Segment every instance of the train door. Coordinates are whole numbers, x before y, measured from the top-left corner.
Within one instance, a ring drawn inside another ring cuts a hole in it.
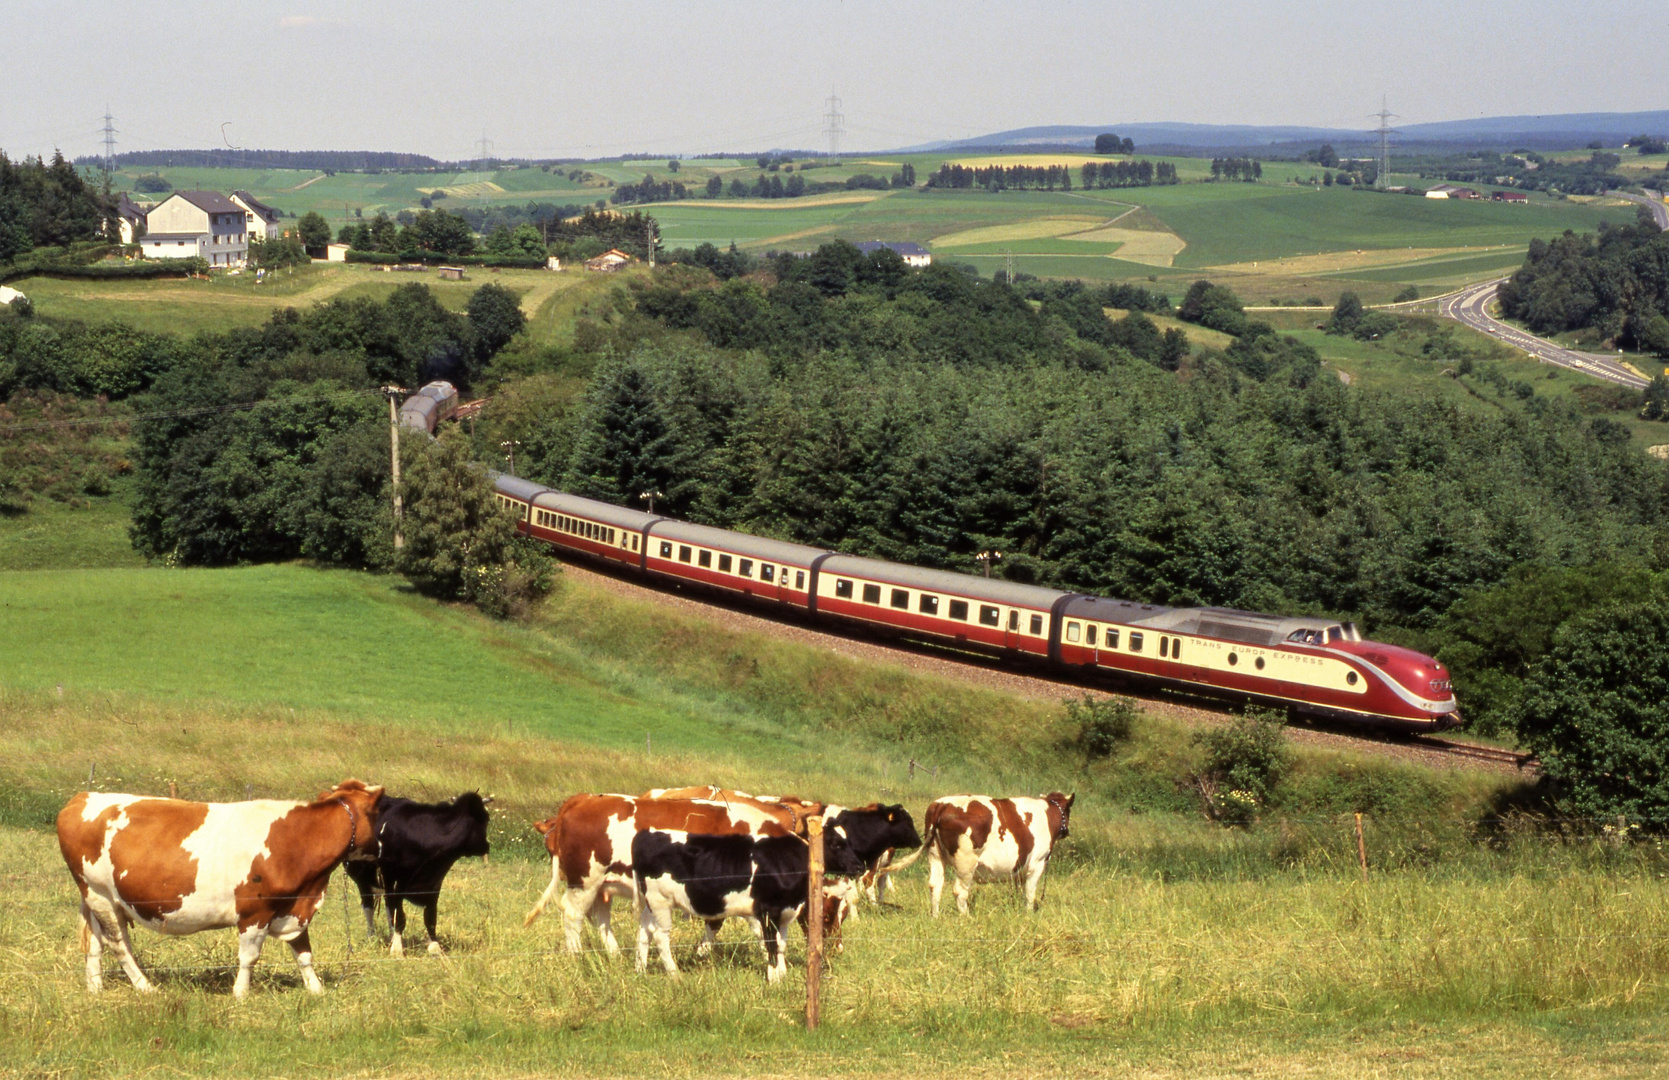
[[[1090,663],[1099,667],[1100,638],[1099,627],[1093,623],[1087,623],[1085,629],[1085,644]]]
[[[1020,638],[1021,612],[1016,609],[1009,609],[1007,619],[1004,643],[1007,649],[1018,649],[1020,645]]]

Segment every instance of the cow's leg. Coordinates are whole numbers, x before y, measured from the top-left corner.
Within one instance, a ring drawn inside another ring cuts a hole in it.
[[[976,876],[979,860],[978,854],[973,851],[972,845],[965,836],[953,856],[953,871],[956,879],[952,886],[952,891],[956,898],[959,914],[970,915],[969,900]]]
[[[83,923],[81,931],[83,949],[86,954],[85,963],[86,986],[89,993],[99,993],[102,989],[102,958],[104,938],[104,930],[88,903],[84,899],[80,910]]]
[[[787,973],[786,954],[787,928],[799,913],[795,907],[774,912],[765,912],[761,920],[765,936],[767,966],[766,976],[768,984],[774,984]],[[821,913],[814,913],[810,917],[821,917]]]
[[[243,999],[248,995],[251,979],[251,971],[254,964],[259,958],[268,930],[265,925],[255,925],[238,932],[239,954],[239,968],[232,991],[235,999]]]
[[[608,956],[618,956],[620,949],[612,928],[612,899],[606,891],[599,893],[589,909],[589,916],[601,939]]]
[[[444,951],[438,940],[437,928],[438,910],[438,893],[423,897],[423,913],[425,929],[429,940],[427,950],[430,955],[443,955]]]
[[[671,945],[671,931],[672,915],[670,905],[664,901],[640,901],[637,947],[637,970],[644,973],[647,969],[649,947],[651,936],[657,946],[665,971],[671,975],[678,975],[678,969],[674,960]]]
[[[1034,913],[1038,908],[1038,898],[1039,886],[1047,863],[1039,863],[1027,870],[1024,882],[1024,888],[1027,910]]]
[[[368,937],[375,938],[377,934],[374,917],[376,901],[376,863],[350,861],[344,864],[344,870],[354,882],[360,895],[362,911],[366,921]]]
[[[700,957],[707,957],[712,953],[719,933],[723,925],[723,919],[704,919],[705,925],[703,937],[695,950],[695,956]]]
[[[107,927],[113,927],[115,931],[106,933],[105,944],[114,950],[123,969],[135,989],[142,992],[150,992],[155,988],[137,963],[128,930],[129,920],[118,910],[112,910],[109,914],[96,913],[96,919]]]
[[[304,928],[288,942],[294,953],[306,989],[312,993],[321,995],[324,991],[324,986],[314,970],[309,931]],[[244,974],[240,969],[240,980]],[[240,962],[241,960],[241,940],[240,942]]]
[[[406,921],[404,898],[399,891],[391,889],[385,896],[384,900],[389,912],[391,929],[390,952],[392,957],[403,957],[403,937]]]
[[[945,875],[943,857],[936,846],[929,851],[929,882],[931,915],[936,918],[939,914],[941,897],[943,889]]]

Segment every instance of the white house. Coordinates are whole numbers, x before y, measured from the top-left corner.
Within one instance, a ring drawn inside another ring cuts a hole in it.
[[[124,192],[118,197],[116,211],[122,244],[133,244],[137,242],[136,238],[145,231],[146,213],[145,207],[135,202]]]
[[[235,190],[230,197],[231,201],[244,209],[246,230],[250,238],[264,241],[273,239],[282,235],[281,216],[280,212],[262,203],[247,191]]]
[[[912,268],[922,268],[930,265],[932,261],[931,253],[916,243],[910,242],[892,242],[870,241],[856,244],[857,248],[866,254],[884,248],[890,249],[900,255],[904,262]]]
[[[140,241],[142,256],[149,258],[179,258],[202,257],[212,268],[242,265],[247,261],[248,247],[245,209],[219,193],[208,191],[176,191],[146,214],[146,234]]]

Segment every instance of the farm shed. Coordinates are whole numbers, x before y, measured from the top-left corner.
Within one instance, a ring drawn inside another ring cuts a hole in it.
[[[463,267],[443,266],[438,271],[439,275],[443,280],[460,281],[465,280],[465,273]]]
[[[585,262],[585,267],[588,271],[611,272],[618,270],[622,266],[634,260],[630,255],[617,249],[610,250]]]

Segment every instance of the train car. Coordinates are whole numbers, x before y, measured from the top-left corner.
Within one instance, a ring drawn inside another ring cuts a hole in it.
[[[645,539],[648,527],[664,519],[654,515],[564,493],[524,479],[494,472],[495,498],[516,515],[518,531],[572,553],[589,555],[641,569],[647,552]]]
[[[648,529],[644,567],[649,573],[673,578],[734,594],[754,597],[809,611],[817,561],[829,554],[826,550],[661,517]]]
[[[449,382],[438,380],[427,384],[402,403],[399,410],[400,423],[405,427],[433,434],[441,422],[451,417],[458,409],[460,402],[458,390]]]
[[[1432,658],[1399,647],[1363,641],[1353,625],[1325,619],[1285,617],[1220,608],[1176,609],[1080,595],[1063,604],[1058,659],[1065,666],[1130,675],[1234,699],[1252,698],[1326,719],[1362,722],[1409,731],[1439,731],[1455,726],[1459,718],[1447,670]]]
[[[1050,659],[1056,610],[1074,594],[1045,588],[846,555],[831,555],[817,566],[815,613],[941,638],[984,651],[1023,653]]]

